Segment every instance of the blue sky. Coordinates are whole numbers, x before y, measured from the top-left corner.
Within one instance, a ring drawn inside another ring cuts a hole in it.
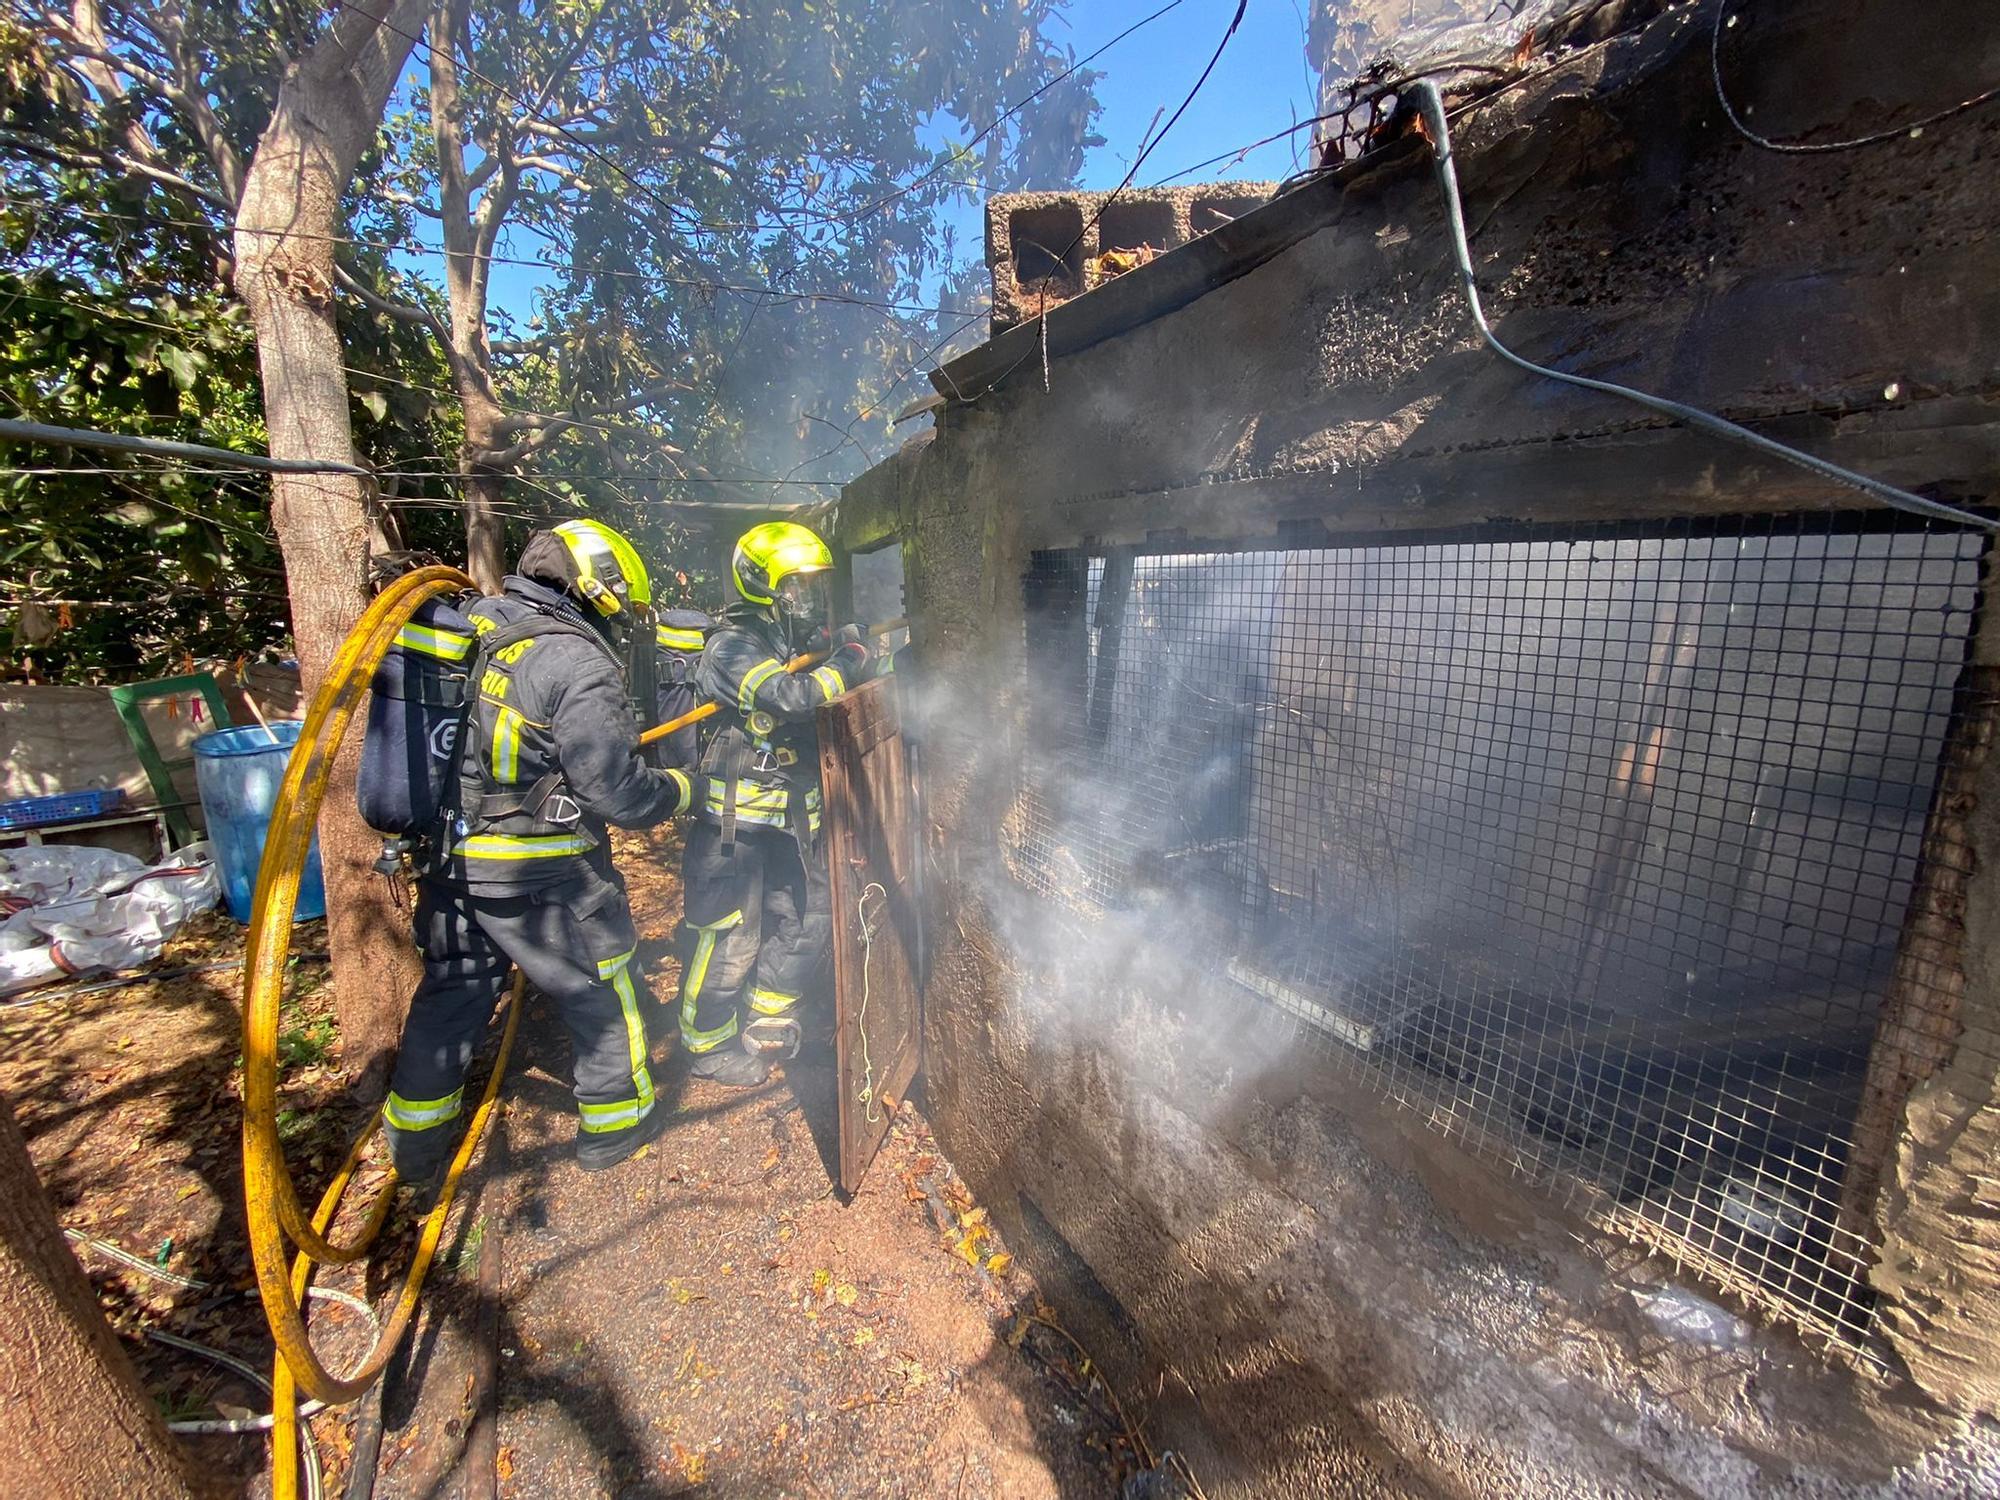
[[[1303,0],[1250,0],[1244,21],[1230,41],[1213,75],[1168,137],[1148,159],[1136,182],[1145,186],[1204,159],[1277,132],[1315,113],[1312,83],[1305,68]],[[1085,188],[1109,190],[1123,177],[1155,111],[1164,104],[1169,115],[1193,85],[1229,23],[1236,0],[1186,0],[1181,6],[1123,41],[1092,66],[1104,72],[1097,91],[1104,108],[1098,127],[1107,144],[1090,154],[1083,177]],[[1160,4],[1162,0],[1074,0],[1069,27],[1053,29],[1083,56]],[[1257,150],[1243,164],[1215,166],[1185,181],[1231,178],[1281,179],[1293,170],[1292,142],[1282,142]],[[1307,141],[1309,129],[1293,139]]]
[[[1184,170],[1278,133],[1316,113],[1316,86],[1305,67],[1304,0],[1252,0],[1209,79],[1133,179],[1137,189],[1169,179],[1184,183],[1230,180],[1281,180],[1294,170],[1311,137],[1310,127],[1251,152],[1241,161],[1226,160],[1187,174]],[[1228,26],[1237,0],[1183,0],[1183,4],[1127,37],[1089,66],[1103,74],[1096,86],[1102,110],[1096,130],[1106,143],[1088,153],[1079,183],[1087,190],[1108,191],[1118,187],[1156,120],[1161,127],[1191,91]],[[1089,55],[1135,22],[1159,9],[1164,0],[1073,0],[1066,24],[1056,23],[1049,32],[1079,58]],[[983,207],[977,200],[946,212],[961,245],[977,247],[983,238]]]

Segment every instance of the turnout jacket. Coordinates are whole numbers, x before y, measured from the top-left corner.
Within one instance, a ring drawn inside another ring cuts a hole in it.
[[[690,778],[679,770],[655,770],[643,761],[620,662],[607,639],[556,589],[510,574],[500,596],[480,600],[466,611],[480,640],[459,766],[458,822],[451,832],[445,875],[476,893],[503,893],[555,884],[602,866],[608,825],[645,829],[687,809],[693,800]]]
[[[789,829],[808,845],[821,824],[821,802],[817,742],[813,716],[817,708],[853,687],[836,668],[824,664],[808,672],[789,673],[784,669],[796,654],[779,624],[764,609],[740,605],[731,609],[706,640],[695,675],[700,696],[719,705],[722,725],[712,737],[701,764],[707,781],[699,814],[730,833],[735,825]]]

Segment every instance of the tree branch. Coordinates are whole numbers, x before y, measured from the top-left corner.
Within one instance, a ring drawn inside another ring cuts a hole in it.
[[[426,308],[387,297],[375,291],[336,261],[334,269],[335,278],[341,288],[372,309],[390,318],[424,327],[444,344],[445,333],[435,316]]]
[[[55,144],[11,131],[0,130],[0,146],[59,165],[86,167],[110,167],[147,177],[226,215],[233,213],[234,204],[179,174],[102,146],[90,145],[76,146]]]
[[[502,340],[490,342],[490,351],[497,356],[517,357],[539,353],[560,343],[563,335],[557,333],[551,333],[524,340]]]
[[[174,43],[160,48],[173,62],[176,76],[169,77],[109,48],[96,0],[74,0],[71,22],[67,26],[51,17],[44,23],[48,34],[68,50],[83,76],[108,99],[123,101],[129,92],[118,80],[119,74],[176,108],[210,160],[232,211],[241,194],[242,170],[240,159],[221,124],[193,79],[197,65],[171,12],[162,15],[169,31],[155,41]],[[157,147],[136,120],[126,128],[126,144],[138,156],[161,160]]]
[[[548,414],[518,410],[498,425],[497,430],[504,435],[541,429],[599,425],[602,418],[628,414],[676,391],[693,392],[698,388],[682,380],[670,380],[653,385],[619,401],[566,414]]]

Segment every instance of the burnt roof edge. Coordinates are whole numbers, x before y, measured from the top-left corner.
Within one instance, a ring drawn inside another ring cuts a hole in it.
[[[1430,149],[1400,106],[1391,128],[1401,125],[1404,134],[1137,268],[1012,327],[930,372],[931,383],[944,402],[915,402],[897,417],[899,421],[938,405],[968,404],[1000,388],[1020,367],[1071,355],[1169,314],[1252,271],[1345,215],[1353,187],[1367,178],[1393,178],[1429,168]],[[1556,19],[1536,62],[1510,76],[1473,82],[1462,97],[1463,109],[1479,109],[1525,87],[1547,86],[1613,42],[1646,33],[1660,19],[1709,18],[1711,0],[1682,8],[1655,0],[1607,0]],[[1690,33],[1676,27],[1677,35],[1654,37],[1646,55],[1591,81],[1590,94],[1615,94],[1688,43]]]

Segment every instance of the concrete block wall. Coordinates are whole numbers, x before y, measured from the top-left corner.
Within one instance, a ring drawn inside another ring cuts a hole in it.
[[[995,195],[986,206],[986,261],[992,276],[992,328],[995,333],[1036,316],[1046,307],[1060,304],[1263,205],[1278,186],[1268,182],[1227,182],[1118,193],[1042,192]]]

